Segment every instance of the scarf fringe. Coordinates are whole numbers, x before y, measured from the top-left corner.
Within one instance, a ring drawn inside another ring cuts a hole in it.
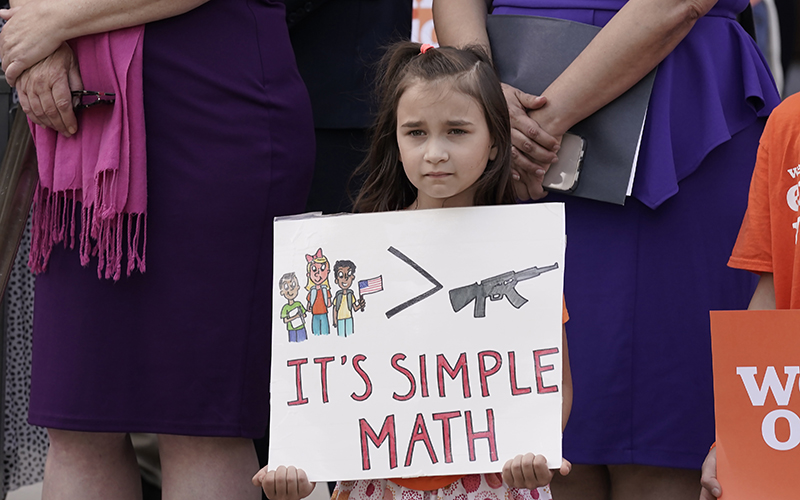
[[[87,206],[82,206],[80,212],[80,230],[78,237],[80,260],[82,266],[86,267],[92,257],[98,257],[97,278],[119,280],[121,276],[123,255],[127,255],[126,273],[129,277],[133,271],[145,272],[147,215],[143,213],[115,213],[106,209],[98,209],[102,204],[102,199]],[[76,199],[80,199],[80,190],[73,190],[53,192],[39,184],[35,191],[32,221],[32,246],[29,259],[29,267],[36,274],[46,271],[53,246],[62,242],[65,248],[75,249],[77,206]],[[127,239],[123,253],[123,238]],[[103,217],[104,212],[112,217]]]

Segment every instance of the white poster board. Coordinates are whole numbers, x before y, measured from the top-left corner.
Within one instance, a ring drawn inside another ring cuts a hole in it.
[[[499,472],[507,459],[529,451],[545,455],[551,468],[561,466],[561,382],[562,300],[565,229],[563,204],[535,204],[329,216],[311,216],[276,219],[275,226],[274,280],[274,293],[271,395],[270,466],[293,465],[305,470],[312,481]],[[320,311],[329,292],[331,301],[324,316]],[[354,293],[342,292],[335,280],[338,269],[338,281]],[[327,269],[328,287],[318,282]],[[308,310],[305,318],[296,311]]]

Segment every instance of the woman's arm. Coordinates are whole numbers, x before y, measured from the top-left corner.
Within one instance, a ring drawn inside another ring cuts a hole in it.
[[[580,55],[542,94],[548,104],[527,113],[536,125],[528,123],[521,127],[511,122],[516,131],[511,135],[515,150],[514,166],[519,171],[528,173],[527,181],[538,179],[538,186],[528,183],[531,196],[536,197],[541,193],[541,177],[534,173],[549,166],[544,153],[554,150],[539,138],[555,137],[558,143],[564,132],[626,91],[662,61],[689,32],[696,21],[711,9],[717,0],[630,0],[598,34]],[[442,44],[459,46],[468,43],[488,44],[485,23],[487,8],[484,0],[434,0],[434,13],[437,35]],[[510,108],[521,106],[509,99]],[[522,109],[510,110],[512,116]]]
[[[74,135],[78,125],[73,111],[70,91],[83,89],[77,62],[66,41],[78,36],[124,28],[180,14],[200,5],[206,0],[11,0],[12,10],[0,10],[0,16],[8,21],[0,34],[0,56],[8,83],[17,88],[21,107],[33,123],[50,128],[66,136]]]
[[[432,6],[436,35],[440,45],[459,47],[476,44],[480,45],[490,50],[489,40],[486,30],[486,18],[492,0],[434,0]]]
[[[137,25],[182,14],[202,4],[208,0],[11,0],[12,9],[0,11],[0,17],[9,20],[0,34],[0,55],[2,59],[2,67],[10,84],[14,84],[21,73],[57,50],[64,41],[83,35],[98,33]]]
[[[704,15],[715,5],[717,0],[630,0],[608,23],[573,62],[542,94],[548,99],[548,106],[531,114],[549,133],[560,136],[575,124],[593,113],[626,91],[653,69],[668,55],[689,32],[697,20]]]

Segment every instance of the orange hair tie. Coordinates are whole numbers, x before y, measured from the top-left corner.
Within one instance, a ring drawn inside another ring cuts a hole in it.
[[[433,49],[434,47],[433,45],[429,44],[422,44],[420,48],[420,53],[425,54],[429,49]]]

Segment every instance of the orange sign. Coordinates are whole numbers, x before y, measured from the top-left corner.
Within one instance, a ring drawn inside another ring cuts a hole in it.
[[[438,45],[433,23],[432,14],[432,0],[414,0],[413,3],[412,29],[411,40],[420,43],[426,43],[434,45]]]
[[[717,470],[723,493],[722,500],[732,500],[760,498],[769,499],[786,499],[797,498],[800,485],[800,376],[800,310],[773,310],[769,311],[711,311],[711,319],[717,442]]]

